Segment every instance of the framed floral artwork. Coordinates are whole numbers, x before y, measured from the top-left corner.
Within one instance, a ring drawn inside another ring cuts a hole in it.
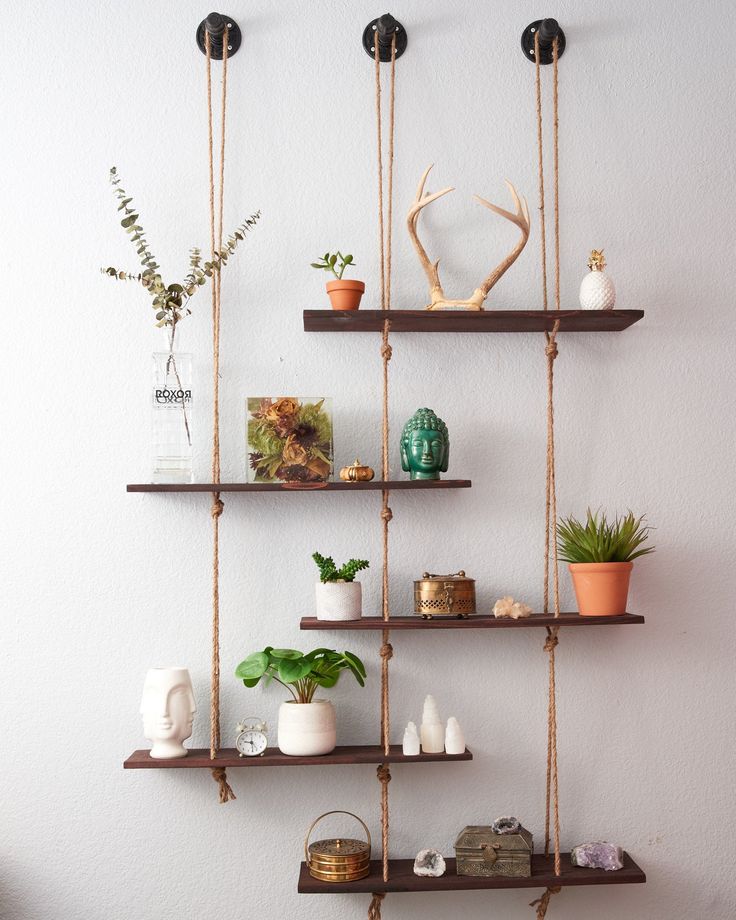
[[[247,427],[247,471],[248,483],[284,482],[303,483],[330,481],[333,470],[333,429],[330,398],[294,397],[249,397],[246,401]]]

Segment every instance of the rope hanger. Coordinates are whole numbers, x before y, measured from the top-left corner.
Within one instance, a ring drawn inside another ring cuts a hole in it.
[[[378,39],[374,41],[378,184],[378,213],[380,256],[381,309],[387,313],[391,308],[391,268],[395,103],[396,39],[393,35],[391,46],[387,203],[387,217],[384,221],[383,143],[382,93]],[[552,558],[552,589],[554,617],[560,616],[559,581],[556,533],[557,510],[556,499],[554,415],[554,362],[558,356],[557,335],[561,323],[556,319],[550,332],[545,332],[546,380],[547,400],[544,579],[544,612],[549,614],[550,554]],[[545,832],[545,856],[549,856],[551,841],[553,845],[555,875],[561,876],[555,657],[559,627],[548,628],[544,647],[549,660]],[[389,490],[383,489],[381,514],[383,543],[382,617],[386,625],[382,631],[381,662],[381,737],[385,755],[389,753],[390,725],[389,661],[394,651],[390,643],[389,568],[388,557],[389,529],[392,513],[389,504]],[[539,32],[534,34],[542,289],[543,308],[549,310],[547,269],[542,107]],[[559,39],[552,41],[553,105],[554,292],[555,310],[560,310],[558,71]],[[389,342],[390,318],[386,315],[383,323],[381,349],[383,365],[382,442],[382,474],[385,482],[389,477],[388,365],[393,353]],[[391,776],[388,764],[382,763],[377,771],[381,787],[382,860],[383,880],[388,881],[389,809],[388,786]],[[551,897],[561,890],[559,886],[550,886],[531,906],[535,907],[537,920],[544,920]],[[381,920],[381,908],[386,893],[373,893],[368,912],[368,920]]]
[[[545,352],[546,359],[547,423],[543,611],[549,614],[550,566],[550,547],[552,558],[553,607],[555,619],[560,615],[558,558],[556,533],[557,529],[554,414],[554,363],[558,355],[557,335],[561,321],[556,319],[550,332],[545,332],[546,341]],[[545,818],[545,857],[550,853],[550,830],[552,825],[555,876],[561,876],[556,696],[555,650],[559,642],[559,627],[548,627],[544,649],[548,654],[548,698]],[[542,286],[543,309],[549,310],[547,269],[542,107],[540,38],[538,29],[534,35],[536,111],[537,131]],[[559,185],[559,130],[558,107],[559,94],[558,77],[559,40],[556,36],[552,42],[553,167],[555,311],[560,310]],[[536,907],[536,920],[544,920],[551,897],[561,891],[560,886],[550,886],[531,906]]]
[[[211,66],[212,46],[210,31],[205,31],[208,125],[209,192],[211,259],[215,262],[215,254],[222,249],[227,87],[227,68],[229,44],[229,25],[225,25],[222,55],[223,66],[221,108],[221,130],[219,160],[219,192],[217,198],[217,214],[215,206],[214,143]],[[219,635],[219,519],[225,509],[219,491],[213,491],[211,513],[213,529],[212,598],[212,640],[210,725],[210,760],[216,761],[220,747],[220,658]],[[213,433],[211,470],[213,484],[220,484],[219,373],[221,290],[221,271],[216,271],[211,284],[213,344]],[[219,802],[223,804],[236,797],[227,780],[225,767],[213,767],[210,772],[219,786]]]
[[[386,203],[386,220],[384,214],[383,125],[379,36],[374,36],[374,48],[378,186],[377,191],[380,267],[380,303],[385,315],[382,332],[381,348],[383,389],[382,396],[382,477],[385,483],[389,478],[389,362],[393,353],[389,342],[390,322],[388,314],[391,308],[391,276],[395,115],[396,32],[391,37],[389,100],[389,126]],[[389,593],[389,524],[393,516],[389,503],[389,489],[383,489],[381,510],[382,532],[382,618],[384,622],[380,652],[381,664],[381,739],[384,755],[388,756],[390,749],[390,717],[389,662],[393,654],[388,623],[390,616]],[[392,779],[388,763],[378,765],[377,775],[381,788],[382,869],[384,881],[388,881],[389,815],[388,785]],[[373,893],[368,913],[369,920],[381,920],[381,905],[385,893]]]

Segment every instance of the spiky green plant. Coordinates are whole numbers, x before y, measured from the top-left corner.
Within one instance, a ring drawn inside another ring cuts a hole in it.
[[[133,281],[141,284],[151,296],[157,327],[168,327],[170,346],[172,351],[176,325],[184,316],[192,314],[187,303],[194,293],[226,265],[229,257],[260,218],[260,211],[253,214],[241,224],[227,240],[223,248],[215,253],[211,260],[202,261],[201,250],[195,247],[190,250],[190,271],[181,283],[165,284],[158,270],[160,266],[152,252],[143,228],[139,222],[139,215],[132,198],[121,186],[116,167],[110,169],[110,181],[113,187],[113,193],[119,202],[118,211],[123,213],[120,223],[135,248],[142,267],[143,272],[126,272],[113,267],[101,268],[102,273],[120,281]]]
[[[324,583],[340,581],[352,582],[359,571],[366,569],[370,566],[368,560],[351,559],[340,568],[337,568],[332,557],[324,557],[316,551],[312,557],[318,567],[320,574],[320,581]]]
[[[645,516],[637,518],[630,511],[623,517],[616,516],[613,522],[609,523],[604,512],[593,513],[588,508],[585,525],[572,516],[558,521],[557,532],[557,541],[559,556],[565,562],[576,563],[627,562],[655,551],[653,546],[642,546],[649,538],[651,527],[644,524]]]

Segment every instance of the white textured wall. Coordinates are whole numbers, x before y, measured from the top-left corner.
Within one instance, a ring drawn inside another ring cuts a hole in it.
[[[122,759],[143,743],[138,707],[144,672],[152,663],[188,664],[200,706],[193,742],[208,743],[210,524],[207,497],[126,495],[124,483],[147,478],[149,354],[159,343],[145,294],[100,276],[98,266],[135,262],[117,222],[106,169],[117,164],[169,279],[185,273],[187,247],[207,239],[204,60],[194,46],[194,28],[209,8],[189,0],[150,3],[10,2],[3,55],[2,210],[2,645],[0,915],[6,920],[199,920],[204,917],[363,918],[368,897],[298,897],[295,886],[303,834],[313,817],[331,807],[356,810],[378,831],[379,791],[372,767],[231,771],[238,801],[221,808],[208,773],[122,771]],[[421,307],[426,283],[405,235],[403,217],[422,169],[435,161],[435,183],[459,189],[423,218],[426,242],[442,259],[448,291],[467,293],[513,243],[513,231],[470,200],[474,192],[504,204],[506,175],[536,203],[532,71],[518,50],[521,29],[540,14],[559,18],[570,43],[561,65],[562,300],[574,307],[588,249],[604,245],[623,307],[645,307],[646,320],[623,334],[562,336],[558,363],[559,503],[561,512],[583,512],[587,504],[649,512],[659,552],[636,567],[631,607],[648,618],[645,627],[565,631],[558,656],[562,838],[564,848],[601,835],[625,845],[648,872],[647,886],[563,891],[549,916],[726,920],[734,915],[734,503],[733,238],[735,233],[732,4],[631,2],[404,2],[392,10],[409,27],[410,49],[398,65],[395,306]],[[329,246],[349,247],[369,285],[365,306],[376,306],[377,277],[372,69],[359,44],[362,27],[383,9],[367,2],[260,2],[227,5],[244,29],[244,46],[231,65],[226,225],[261,207],[264,219],[228,270],[224,284],[222,368],[223,477],[243,478],[243,398],[251,393],[334,395],[337,460],[379,463],[380,399],[378,337],[304,335],[300,311],[324,304],[323,280],[307,263]],[[477,578],[482,610],[504,591],[540,604],[544,474],[544,361],[542,336],[435,337],[395,336],[391,378],[392,465],[399,476],[398,429],[418,405],[432,405],[448,423],[452,440],[451,476],[473,478],[473,491],[393,496],[393,610],[405,613],[417,574],[463,567]],[[464,723],[474,763],[394,768],[391,853],[406,856],[429,844],[448,852],[460,827],[514,812],[540,837],[543,827],[546,662],[540,633],[397,634],[392,667],[393,741],[429,690]],[[298,618],[311,609],[314,550],[371,557],[366,612],[377,612],[380,545],[377,495],[228,496],[222,526],[222,723],[227,744],[237,718],[254,711],[275,720],[279,690],[246,692],[230,675],[241,656],[268,643],[306,647],[338,636],[299,634]],[[389,918],[524,918],[534,891],[388,897],[383,913]],[[369,661],[369,687],[342,684],[336,693],[342,742],[374,741],[378,731],[377,636],[352,634],[348,644]],[[210,350],[207,294],[200,294],[181,333],[198,360],[196,475],[206,479]],[[537,226],[528,248],[490,297],[489,307],[525,308],[539,305]]]

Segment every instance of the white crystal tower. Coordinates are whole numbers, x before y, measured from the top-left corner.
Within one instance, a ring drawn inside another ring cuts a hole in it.
[[[420,752],[420,740],[416,724],[411,721],[407,724],[404,734],[402,748],[404,756],[418,756]]]
[[[436,701],[432,695],[427,695],[425,699],[421,727],[421,748],[424,753],[440,753],[444,751],[444,727],[440,718]]]
[[[445,751],[449,754],[464,754],[466,745],[463,732],[456,718],[451,716],[448,720],[445,735]]]

